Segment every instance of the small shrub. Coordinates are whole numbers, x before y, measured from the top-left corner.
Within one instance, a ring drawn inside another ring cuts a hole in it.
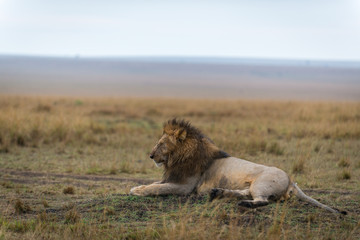
[[[74,187],[70,186],[69,186],[63,189],[63,191],[64,194],[74,194],[75,192],[75,191]]]

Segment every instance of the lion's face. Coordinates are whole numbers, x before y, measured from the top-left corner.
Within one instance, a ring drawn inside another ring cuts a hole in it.
[[[155,164],[159,167],[160,167],[165,163],[167,163],[170,157],[175,151],[179,146],[178,145],[185,139],[186,135],[186,131],[182,130],[175,130],[177,131],[165,132],[165,131],[160,139],[154,147],[151,153],[150,154],[150,158],[154,160]]]
[[[152,158],[157,166],[160,167],[165,163],[167,162],[171,153],[172,153],[176,146],[176,141],[174,137],[167,134],[163,134],[163,135],[154,147],[151,153],[150,154],[150,158]]]

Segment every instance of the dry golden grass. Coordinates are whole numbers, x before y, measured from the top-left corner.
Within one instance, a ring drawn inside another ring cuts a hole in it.
[[[149,99],[123,98],[115,99],[0,96],[0,193],[4,200],[0,200],[0,237],[31,239],[43,238],[56,239],[97,239],[108,238],[131,239],[200,239],[205,238],[236,239],[242,238],[291,239],[340,239],[355,239],[359,237],[360,165],[360,103],[271,101],[218,100]],[[337,219],[321,210],[311,208],[294,200],[288,204],[277,204],[257,210],[246,211],[237,207],[235,202],[204,203],[178,204],[176,199],[158,199],[129,197],[125,195],[132,186],[138,185],[140,180],[159,179],[162,173],[148,158],[148,154],[161,134],[162,123],[172,117],[186,118],[198,127],[220,147],[231,155],[263,164],[276,166],[285,170],[301,188],[315,191],[316,198],[327,204],[349,211],[350,217],[343,219]],[[30,211],[15,215],[13,203],[13,199],[26,199]],[[71,193],[66,190],[68,186],[76,186],[76,190]]]
[[[188,119],[214,140],[216,144],[233,156],[243,157],[257,162],[279,166],[291,173],[294,162],[299,162],[303,155],[308,165],[313,165],[315,170],[327,164],[331,172],[338,169],[332,165],[338,159],[343,158],[353,166],[359,165],[355,149],[359,147],[360,129],[360,103],[287,102],[244,101],[153,99],[91,99],[10,97],[2,96],[0,100],[0,151],[4,160],[0,162],[1,168],[19,168],[31,170],[88,174],[134,174],[159,176],[159,172],[148,159],[147,155],[160,134],[162,122],[174,116]],[[15,158],[14,153],[21,155],[28,155],[27,159],[23,156]],[[313,174],[311,166],[307,174]]]

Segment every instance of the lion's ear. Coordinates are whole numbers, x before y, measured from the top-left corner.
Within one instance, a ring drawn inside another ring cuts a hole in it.
[[[186,139],[187,133],[185,129],[180,129],[175,131],[175,136],[178,140],[182,141]]]

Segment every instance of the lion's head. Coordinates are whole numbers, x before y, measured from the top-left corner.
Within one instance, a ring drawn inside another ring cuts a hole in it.
[[[176,155],[177,152],[182,151],[184,141],[188,137],[188,141],[191,136],[187,136],[190,129],[190,123],[183,121],[178,121],[175,119],[169,121],[164,123],[163,134],[153,149],[150,155],[150,158],[153,159],[157,166],[159,167],[163,165],[168,166],[173,163],[168,160],[173,158],[173,155]]]
[[[209,138],[202,134],[200,130],[192,126],[188,121],[172,119],[164,123],[163,134],[153,149],[150,155],[158,167],[164,165],[164,177],[163,181],[169,182],[167,181],[180,182],[184,180],[189,176],[192,176],[196,174],[201,174],[215,159],[229,156],[224,152],[219,150]]]

